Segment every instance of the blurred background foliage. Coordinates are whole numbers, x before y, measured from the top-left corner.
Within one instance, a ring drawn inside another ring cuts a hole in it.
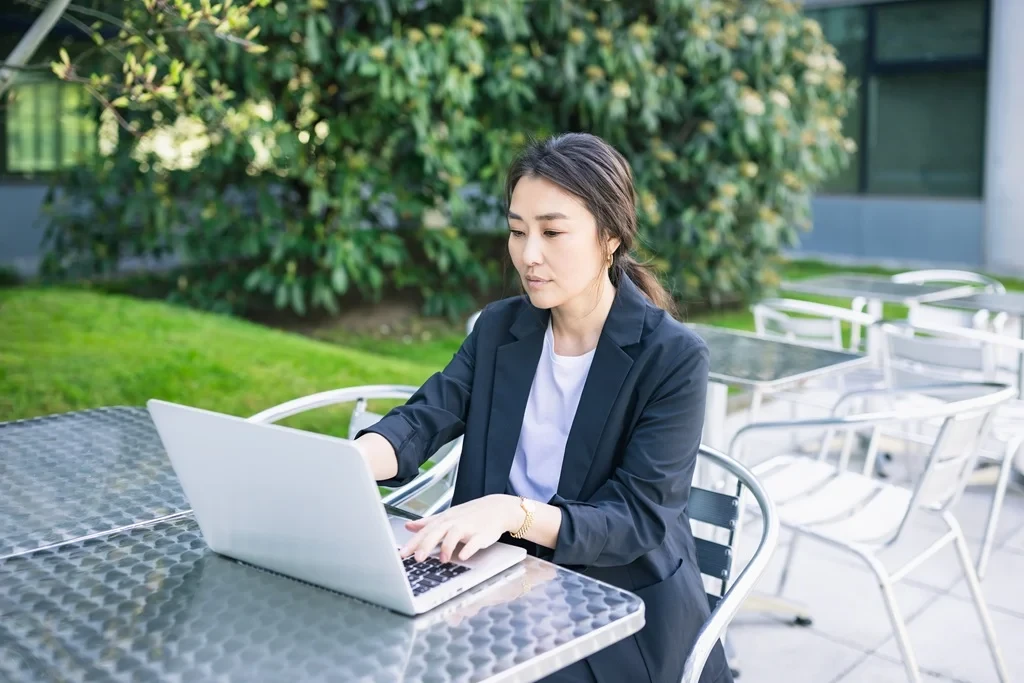
[[[500,188],[507,163],[527,139],[567,131],[590,131],[620,148],[634,166],[643,241],[639,257],[652,261],[680,300],[715,305],[757,297],[778,283],[779,252],[808,227],[811,190],[844,167],[854,148],[839,124],[852,102],[854,87],[818,26],[788,0],[315,0],[214,4],[147,0],[120,4],[90,27],[104,48],[79,59],[64,54],[53,68],[62,77],[87,78],[103,111],[99,160],[60,176],[48,200],[46,276],[88,278],[114,273],[129,258],[170,265],[169,298],[203,308],[238,313],[268,308],[333,313],[351,296],[373,300],[386,291],[412,290],[421,297],[427,314],[459,314],[479,304],[479,296],[502,289],[505,231]]]

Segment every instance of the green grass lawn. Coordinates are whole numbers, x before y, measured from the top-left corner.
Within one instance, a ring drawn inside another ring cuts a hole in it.
[[[247,416],[287,400],[325,390],[354,385],[391,383],[417,385],[448,362],[464,337],[458,328],[434,326],[424,334],[389,338],[353,334],[335,329],[313,338],[231,318],[189,310],[158,302],[80,290],[18,287],[0,290],[0,421],[108,405],[143,405],[148,398],[160,398],[233,414]],[[330,408],[289,419],[284,424],[339,435],[345,434],[348,410]],[[753,318],[747,309],[686,316],[689,321],[752,331]],[[786,269],[787,280],[841,271],[887,274],[880,268],[850,268],[813,262],[795,262]],[[1024,282],[1001,278],[1009,288],[1024,289]],[[886,316],[900,316],[899,307],[886,307]],[[830,299],[815,300],[847,306],[849,301]],[[379,411],[387,408],[383,403],[372,406]]]
[[[107,405],[143,405],[148,398],[160,398],[246,417],[274,404],[320,391],[353,385],[391,383],[419,385],[437,367],[436,356],[419,357],[416,347],[406,349],[401,358],[333,345],[235,319],[122,296],[54,289],[19,288],[0,290],[0,421]],[[345,434],[347,410],[326,409],[289,419],[285,424],[335,434]]]

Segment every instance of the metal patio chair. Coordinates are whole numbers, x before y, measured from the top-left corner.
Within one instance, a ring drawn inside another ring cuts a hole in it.
[[[730,445],[730,453],[744,440],[773,431],[812,430],[825,432],[819,455],[785,454],[772,457],[752,468],[778,509],[781,525],[794,531],[777,590],[777,597],[759,600],[768,610],[792,614],[799,623],[810,623],[807,610],[782,598],[788,571],[800,538],[806,536],[850,552],[865,562],[878,580],[909,681],[920,681],[920,674],[903,619],[893,594],[893,585],[948,544],[953,543],[1001,682],[1010,681],[961,527],[951,511],[964,490],[995,410],[1013,398],[1014,388],[996,383],[960,383],[922,386],[906,390],[945,400],[914,408],[855,414],[844,412],[852,405],[861,404],[866,395],[898,395],[896,389],[852,392],[839,399],[832,417],[808,420],[755,423],[740,428]],[[879,438],[883,431],[889,436],[915,421],[941,420],[924,469],[912,488],[880,481],[872,476]],[[940,519],[947,529],[932,545],[891,573],[878,555],[899,541],[922,515]],[[835,435],[849,436],[867,430],[872,434],[861,472],[850,469],[850,438],[841,438],[836,461],[831,463]]]
[[[381,416],[366,409],[369,400],[406,400],[414,394],[418,387],[395,385],[367,385],[326,391],[289,401],[267,409],[247,419],[254,422],[274,423],[288,417],[319,408],[347,403],[355,403],[348,427],[348,437],[353,438],[358,432],[379,420]],[[384,502],[397,507],[403,507],[415,499],[421,499],[430,491],[436,498],[428,499],[424,507],[415,511],[424,516],[445,508],[450,502],[462,444],[461,437],[446,444],[428,459],[414,480],[400,487],[385,488]]]
[[[954,329],[918,326],[899,322],[882,324],[883,340],[883,366],[888,386],[895,388],[912,388],[923,383],[992,381],[997,379],[998,366],[997,360],[1001,352],[1008,351],[1018,354],[1024,351],[1024,341],[996,333],[962,328]],[[999,472],[994,485],[991,505],[976,566],[979,577],[984,577],[993,548],[999,520],[1015,459],[1024,442],[1024,400],[1020,400],[1019,395],[998,408],[993,417],[990,433],[980,452],[980,458],[998,466]],[[918,424],[918,435],[927,441],[939,426],[933,421]]]
[[[699,569],[714,584],[717,580],[718,590],[707,592],[711,615],[702,627],[686,661],[682,683],[697,683],[710,653],[718,641],[723,638],[727,628],[766,569],[778,542],[779,524],[773,504],[756,477],[744,466],[719,451],[702,445],[698,456],[724,471],[736,480],[735,495],[693,487],[689,499],[689,513],[695,536]],[[731,584],[735,543],[738,536],[739,519],[742,512],[740,502],[745,492],[755,500],[762,524],[761,533],[754,553]],[[709,538],[698,535],[702,525],[709,525],[712,532]]]
[[[1006,323],[1007,317],[1004,313],[992,316],[986,311],[970,311],[951,308],[935,304],[914,304],[909,308],[907,320],[913,325],[931,325],[943,327],[963,327],[989,330],[999,332]],[[912,284],[955,284],[973,286],[979,292],[1002,293],[1006,291],[1004,285],[996,279],[970,271],[950,269],[927,269],[902,272],[891,276],[893,282]]]

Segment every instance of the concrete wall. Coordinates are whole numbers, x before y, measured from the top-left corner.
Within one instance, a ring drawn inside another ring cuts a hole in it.
[[[981,200],[955,200],[850,196],[818,196],[812,202],[813,226],[811,231],[801,236],[801,243],[795,253],[822,256],[831,255],[865,262],[916,265],[938,264],[983,269],[986,265],[984,242],[985,224],[985,207]]]

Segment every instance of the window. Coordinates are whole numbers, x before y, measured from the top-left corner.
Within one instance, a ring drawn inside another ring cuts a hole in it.
[[[980,197],[983,182],[988,0],[908,0],[904,2],[809,10],[806,15],[819,21],[828,40],[836,47],[849,75],[860,83],[857,102],[844,121],[844,133],[858,142],[858,151],[847,170],[822,188],[823,192],[913,196]]]
[[[1,132],[3,144],[0,150],[0,173],[7,175],[32,175],[60,170],[83,162],[96,153],[97,135],[97,118],[89,96],[80,85],[67,83],[52,78],[36,80],[20,80],[8,90],[0,115]]]

